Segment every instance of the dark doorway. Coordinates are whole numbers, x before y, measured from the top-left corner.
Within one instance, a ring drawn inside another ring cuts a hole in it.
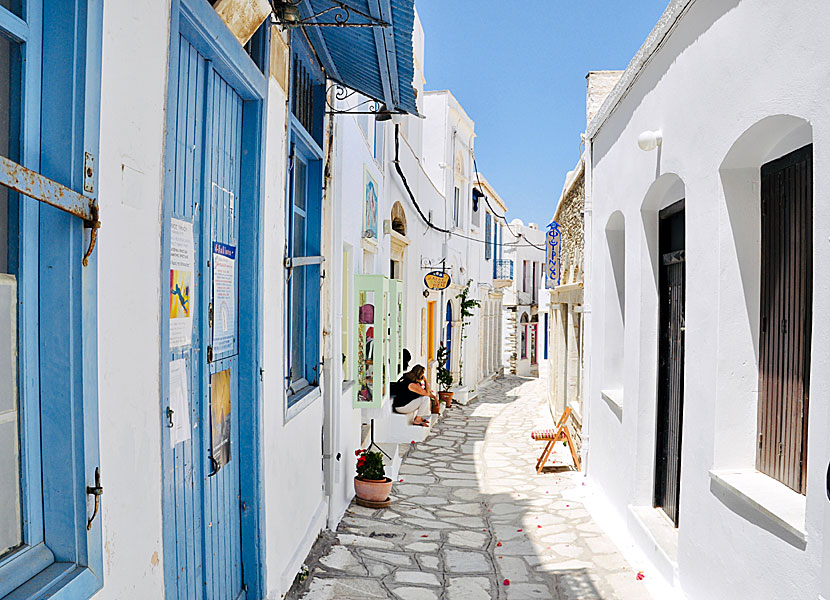
[[[802,494],[806,493],[807,443],[807,428],[809,396],[812,301],[812,256],[813,250],[812,227],[812,144],[761,167],[761,275],[759,377],[759,412],[757,469]]]
[[[662,509],[677,527],[679,520],[680,474],[684,389],[685,282],[685,225],[684,200],[660,211],[659,236],[659,354],[656,441],[656,453],[654,506]]]

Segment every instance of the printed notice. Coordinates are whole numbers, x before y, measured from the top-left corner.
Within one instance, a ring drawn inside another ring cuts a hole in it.
[[[170,274],[170,349],[190,345],[192,340],[192,306],[191,299],[195,297],[194,292],[194,251],[193,228],[191,223],[172,218],[171,223]]]
[[[189,396],[187,362],[184,358],[170,361],[169,396],[169,405],[172,412],[169,416],[172,427],[170,433],[170,440],[171,448],[175,448],[176,445],[191,438]]]
[[[235,256],[236,248],[217,242],[213,242],[213,315],[212,345],[214,355],[230,352],[234,349],[234,344],[236,324]]]

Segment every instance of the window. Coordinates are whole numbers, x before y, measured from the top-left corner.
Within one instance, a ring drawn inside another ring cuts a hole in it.
[[[521,316],[520,333],[520,359],[527,359],[527,348],[528,326],[528,318],[526,313]]]
[[[484,201],[484,196],[479,190],[474,188],[472,196],[472,224],[477,227],[479,227],[481,223],[482,202]]]
[[[320,306],[322,178],[323,98],[324,82],[322,74],[301,36],[294,31],[292,40],[293,64],[291,83],[291,109],[289,135],[289,179],[288,184],[287,247],[290,263],[286,298],[288,306],[287,364],[288,408],[293,406],[319,385],[320,367]]]
[[[493,253],[493,247],[491,241],[492,218],[490,213],[488,211],[485,217],[485,260],[491,260]]]
[[[522,280],[522,292],[527,292],[527,279],[528,265],[528,261],[524,259],[523,263]]]
[[[458,187],[454,187],[453,206],[452,219],[453,217],[453,226],[457,228],[460,227],[460,190]]]
[[[758,470],[776,479],[801,494],[806,494],[807,445],[807,427],[811,357],[813,245],[812,146],[807,146],[761,167],[761,272],[759,390],[759,435],[757,455]]]
[[[532,267],[532,283],[531,281],[532,288],[532,304],[537,304],[538,300],[538,291],[537,268],[537,262],[533,260]]]
[[[97,314],[96,255],[83,267],[80,240],[89,240],[82,219],[0,186],[0,599],[25,584],[27,597],[68,599],[70,580],[72,598],[90,598],[103,584],[100,511],[87,529],[87,486],[94,486],[98,462],[97,356],[95,348],[97,329],[83,315]],[[100,91],[100,42],[96,45],[95,26],[101,27],[101,4],[82,2],[69,7],[58,0],[0,0],[0,155],[78,192],[84,188],[83,173],[77,161],[86,151],[96,155]]]

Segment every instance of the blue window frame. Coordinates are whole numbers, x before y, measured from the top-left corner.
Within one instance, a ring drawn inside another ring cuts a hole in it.
[[[287,408],[292,408],[319,386],[320,374],[320,305],[323,127],[325,78],[301,34],[294,30],[292,34],[292,65],[289,138],[289,176],[287,194],[287,257],[290,261],[287,288],[287,364],[286,379],[288,399]]]
[[[490,213],[486,211],[485,224],[485,259],[489,261],[492,257],[493,249],[491,238],[492,218]]]
[[[97,259],[93,253],[86,268],[81,263],[89,236],[79,218],[0,186],[0,305],[7,300],[0,323],[0,347],[17,347],[17,357],[0,354],[0,373],[5,372],[6,390],[0,389],[0,461],[7,471],[0,475],[0,503],[6,515],[0,535],[0,597],[33,598],[75,599],[90,598],[103,584],[100,510],[87,528],[93,505],[88,499],[87,486],[95,486],[98,461],[97,358]],[[84,182],[84,156],[97,154],[99,121],[102,2],[81,0],[14,0],[0,4],[0,154],[73,190],[94,196],[97,186],[96,172]],[[15,375],[16,384],[8,385],[9,373]]]

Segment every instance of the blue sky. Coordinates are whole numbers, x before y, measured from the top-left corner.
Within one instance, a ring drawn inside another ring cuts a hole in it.
[[[624,69],[666,8],[668,0],[637,0],[628,3],[617,0],[526,0],[521,2],[486,0],[415,0],[425,32],[425,73],[427,90],[450,89],[476,124],[476,157],[478,166],[508,205],[508,217],[544,225],[552,218],[567,172],[575,166],[579,156],[580,135],[585,129],[585,76],[590,70]]]

